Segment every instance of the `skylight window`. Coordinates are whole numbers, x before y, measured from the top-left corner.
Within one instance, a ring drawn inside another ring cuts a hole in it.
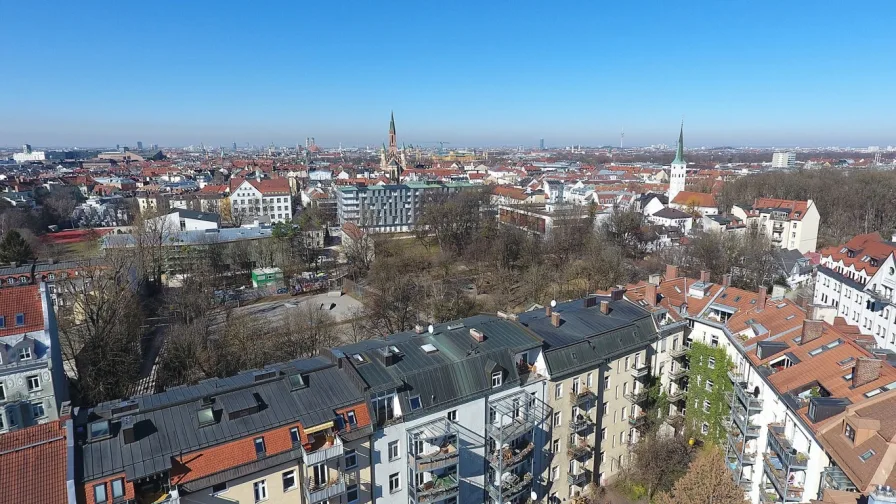
[[[850,363],[856,359],[853,357],[848,357],[840,361],[838,361],[838,365],[843,366]]]
[[[787,320],[792,320],[796,316],[792,314],[788,316],[784,319]]]
[[[199,410],[198,415],[199,426],[202,427],[214,424],[215,420],[213,410],[210,406]]]
[[[410,398],[409,399],[410,407],[412,411],[422,408],[422,404],[420,396],[415,396]]]
[[[776,308],[780,309],[787,306],[787,304],[785,303],[781,303],[776,305]]]
[[[433,345],[428,343],[420,346],[421,350],[423,350],[426,354],[430,354],[438,352],[438,349]]]
[[[110,436],[110,424],[108,420],[102,420],[91,423],[89,426],[89,435],[90,439],[101,439]]]
[[[867,398],[873,397],[881,393],[883,391],[880,389],[875,389],[863,394]]]
[[[813,356],[815,356],[823,352],[824,351],[824,347],[819,347],[812,350],[808,353],[808,355]]]
[[[868,450],[858,457],[864,462],[865,462],[875,455],[876,454],[875,450],[871,449]]]
[[[843,376],[843,379],[846,381],[848,381],[852,379],[853,375],[853,373],[849,373],[849,374]]]
[[[734,302],[739,302],[741,300],[742,296],[739,295],[734,298]]]
[[[355,362],[360,363],[366,363],[367,361],[365,357],[362,354],[358,353],[352,355],[352,358]]]

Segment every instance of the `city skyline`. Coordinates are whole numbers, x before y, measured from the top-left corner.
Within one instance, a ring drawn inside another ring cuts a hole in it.
[[[834,145],[889,145],[895,143],[896,109],[888,93],[896,68],[878,57],[896,48],[885,27],[896,6],[881,1],[858,12],[839,9],[839,5],[756,3],[748,5],[675,6],[653,1],[630,5],[572,6],[459,4],[439,11],[412,4],[299,7],[284,3],[256,11],[225,3],[215,10],[193,4],[172,9],[125,5],[113,9],[49,2],[38,7],[13,4],[3,9],[10,19],[37,18],[55,28],[30,37],[31,25],[15,24],[0,34],[2,46],[17,48],[6,56],[8,69],[49,68],[0,83],[0,105],[6,119],[0,126],[0,145],[113,145],[117,144],[208,145],[293,145],[312,135],[322,146],[377,146],[387,139],[388,113],[395,110],[399,141],[414,144],[449,141],[451,146],[537,145],[542,137],[548,147],[578,144],[618,146],[624,128],[626,146],[674,144],[678,123],[684,115],[689,146],[824,147]],[[144,20],[136,34],[107,29],[116,21],[139,17]],[[831,30],[850,34],[843,37],[825,36]]]

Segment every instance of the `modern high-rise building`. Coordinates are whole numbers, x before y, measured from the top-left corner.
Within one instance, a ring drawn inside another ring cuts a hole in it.
[[[794,152],[775,152],[773,155],[772,164],[772,168],[776,168],[780,169],[787,168],[791,168],[795,166],[795,161],[796,161]]]
[[[139,150],[143,150],[143,142],[141,141],[137,141],[137,149]]]
[[[686,172],[687,164],[683,156],[683,121],[682,123],[677,148],[676,155],[670,167],[670,171],[669,192],[668,196],[670,201],[673,200],[678,193],[685,190],[686,184]]]
[[[545,143],[543,138],[541,138],[539,142],[539,148],[540,150],[544,150],[545,148]]]
[[[237,150],[237,146],[236,142],[233,142],[232,145],[232,150],[235,151]]]

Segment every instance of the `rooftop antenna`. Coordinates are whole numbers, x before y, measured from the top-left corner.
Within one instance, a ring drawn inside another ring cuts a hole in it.
[[[620,149],[624,148],[623,147],[624,133],[624,128],[623,126],[622,131],[620,137]]]

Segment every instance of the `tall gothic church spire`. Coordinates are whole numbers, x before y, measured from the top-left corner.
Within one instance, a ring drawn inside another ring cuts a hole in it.
[[[683,155],[683,122],[682,120],[679,138],[677,148],[676,156],[673,163],[678,164],[686,164]]]

